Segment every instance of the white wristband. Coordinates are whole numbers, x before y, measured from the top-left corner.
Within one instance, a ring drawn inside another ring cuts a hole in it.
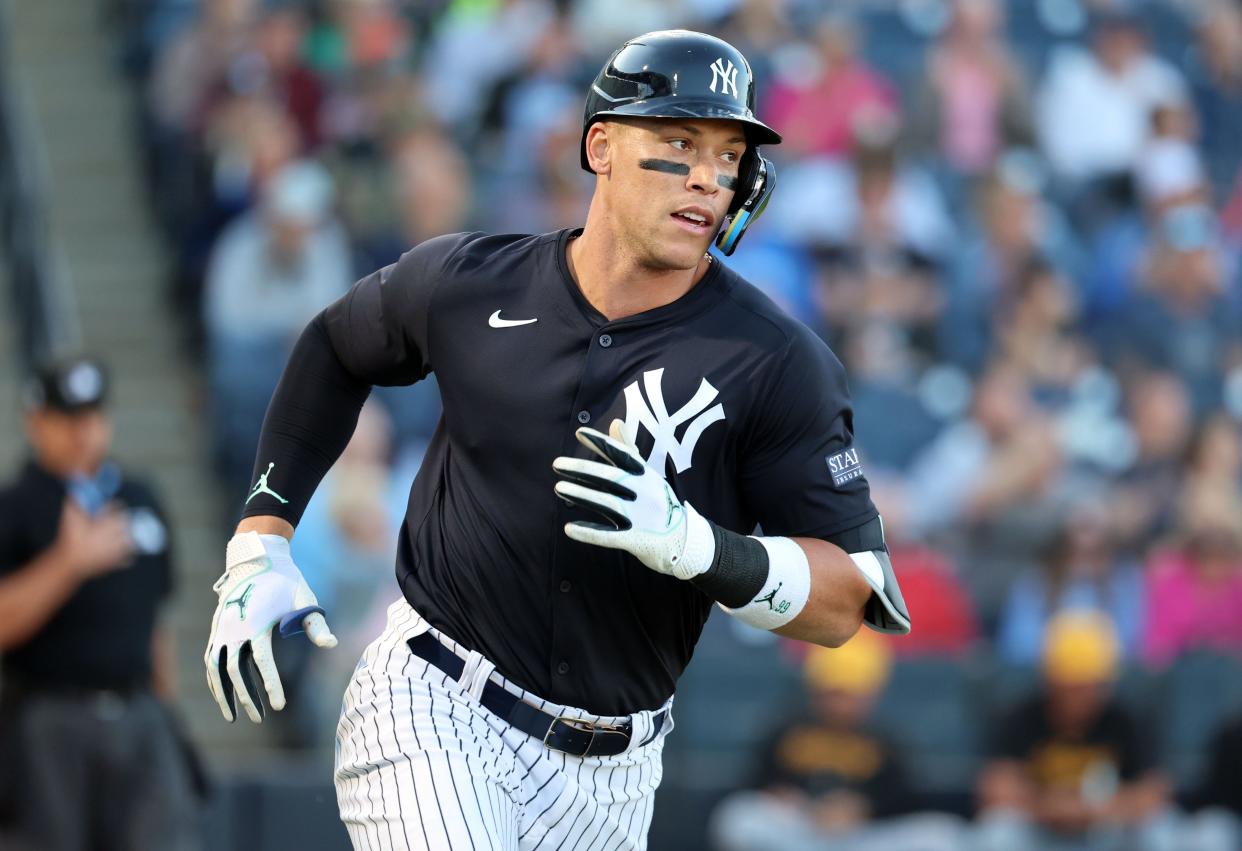
[[[797,617],[809,599],[811,582],[809,562],[800,545],[787,537],[767,537],[751,536],[763,546],[768,553],[769,569],[767,580],[758,595],[748,604],[735,609],[719,606],[726,613],[760,629],[773,630],[785,625]]]

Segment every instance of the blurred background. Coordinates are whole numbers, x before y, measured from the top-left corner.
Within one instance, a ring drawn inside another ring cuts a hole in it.
[[[651,838],[652,849],[864,848],[846,842],[922,818],[921,837],[944,831],[946,846],[885,840],[887,848],[957,847],[1006,803],[1005,770],[1024,763],[1045,731],[1029,710],[1032,690],[1093,686],[1085,715],[1134,732],[1072,771],[1074,788],[1091,801],[1139,784],[1188,837],[1242,795],[1213,755],[1239,752],[1242,671],[1242,5],[1232,0],[904,0],[44,0],[8,3],[0,20],[0,140],[5,306],[0,324],[0,460],[8,478],[24,458],[19,390],[30,366],[48,355],[86,349],[110,365],[116,458],[150,478],[163,496],[175,544],[176,592],[166,619],[178,639],[176,706],[210,774],[207,848],[346,848],[331,787],[332,732],[344,682],[397,590],[391,576],[395,537],[411,480],[439,414],[435,383],[374,393],[352,444],[317,493],[294,543],[294,556],[327,609],[343,646],[311,657],[290,641],[281,650],[291,708],[262,726],[223,723],[203,683],[201,658],[226,540],[248,489],[260,421],[293,340],[306,321],[359,278],[429,236],[461,230],[540,231],[582,224],[592,185],[577,159],[585,88],[613,47],[644,30],[686,26],[726,37],[749,57],[760,85],[759,117],[782,132],[775,199],[729,263],[830,343],[850,372],[857,438],[915,628],[908,638],[862,641],[828,657],[713,615],[680,687]],[[819,802],[806,846],[763,836],[755,821]],[[1096,612],[1087,626],[1060,616]]]

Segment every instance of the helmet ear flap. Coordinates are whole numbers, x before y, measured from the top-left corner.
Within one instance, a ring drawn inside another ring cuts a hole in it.
[[[733,253],[749,225],[762,213],[775,187],[775,167],[756,147],[746,150],[739,171],[738,186],[715,242],[716,246],[727,256]]]

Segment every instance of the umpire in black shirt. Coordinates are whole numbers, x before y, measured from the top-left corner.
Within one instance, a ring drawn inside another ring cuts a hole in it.
[[[168,688],[168,672],[158,648],[157,609],[170,592],[172,576],[166,520],[150,489],[125,475],[108,457],[112,428],[103,404],[107,389],[104,368],[93,359],[76,357],[41,368],[29,387],[26,428],[32,454],[16,480],[0,490],[0,848],[47,851],[195,848],[193,795],[184,750],[158,694]]]

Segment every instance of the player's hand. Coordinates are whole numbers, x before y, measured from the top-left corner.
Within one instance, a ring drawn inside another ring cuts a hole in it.
[[[259,723],[263,718],[263,705],[252,678],[256,672],[272,709],[282,710],[286,701],[272,651],[272,630],[278,626],[283,637],[305,631],[312,644],[329,649],[337,644],[314,595],[290,557],[288,540],[280,536],[245,532],[234,536],[227,546],[226,571],[212,587],[220,595],[205,656],[208,684],[226,720],[233,721],[236,716],[235,701],[240,703],[252,721]]]
[[[582,521],[566,523],[565,532],[568,537],[587,544],[626,550],[652,570],[687,581],[710,568],[715,546],[710,524],[689,505],[678,498],[662,474],[647,465],[635,446],[624,437],[621,420],[613,420],[609,436],[589,427],[576,430],[576,439],[606,462],[561,456],[553,460],[554,471],[563,478],[555,484],[555,493],[568,503],[590,509],[610,521],[605,524]]]

